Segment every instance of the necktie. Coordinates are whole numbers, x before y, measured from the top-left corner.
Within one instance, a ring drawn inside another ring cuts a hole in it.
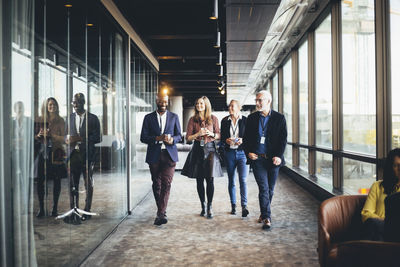
[[[160,133],[162,133],[162,118],[160,114]]]

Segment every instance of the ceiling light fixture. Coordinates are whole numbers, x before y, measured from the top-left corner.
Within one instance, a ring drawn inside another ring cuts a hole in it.
[[[220,65],[218,66],[222,65],[222,53],[220,49],[219,54],[218,63],[217,61],[216,65]]]
[[[217,20],[218,18],[218,0],[214,0],[214,3],[212,15],[208,18],[212,20]]]
[[[223,90],[220,92],[222,96],[223,95],[225,94],[225,90]]]
[[[223,76],[223,67],[221,64],[220,68],[220,72],[218,76],[221,77]]]
[[[220,48],[221,35],[219,31],[218,30],[216,37],[216,42],[214,46],[214,48]]]

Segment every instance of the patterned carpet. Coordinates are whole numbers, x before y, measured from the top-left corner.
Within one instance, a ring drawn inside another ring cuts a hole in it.
[[[161,226],[153,225],[156,208],[152,194],[148,194],[146,198],[106,241],[84,262],[82,266],[220,266],[318,266],[317,243],[317,210],[319,202],[282,173],[278,180],[272,206],[272,229],[268,231],[262,230],[257,221],[259,215],[258,202],[258,188],[251,172],[248,178],[248,198],[250,214],[248,218],[242,219],[239,210],[238,215],[229,215],[230,205],[226,177],[215,179],[215,197],[213,202],[214,218],[210,220],[199,216],[200,206],[196,190],[196,181],[180,175],[177,171],[173,180],[168,210],[168,224]],[[240,200],[239,188],[237,194]]]

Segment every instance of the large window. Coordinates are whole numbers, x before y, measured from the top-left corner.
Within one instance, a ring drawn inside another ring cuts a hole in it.
[[[278,87],[278,73],[276,73],[273,78],[272,83],[272,98],[273,96],[272,104],[272,108],[277,111],[278,111],[278,101],[279,97],[278,92],[279,88]]]
[[[323,185],[326,184],[324,185],[332,186],[332,178],[333,174],[332,161],[332,155],[326,153],[316,152],[316,176],[318,177],[318,181]]]
[[[392,114],[392,148],[400,147],[400,106],[398,103],[398,99],[400,99],[400,60],[400,50],[396,47],[400,42],[400,2],[396,0],[390,0],[390,29],[391,27],[390,36],[391,48],[392,48],[390,52],[391,56],[391,84]]]
[[[315,116],[316,120],[315,124],[316,128],[316,145],[325,147],[332,148],[332,65],[331,32],[331,16],[329,15],[318,27],[315,32],[315,66],[319,66],[315,68],[315,94],[316,103]]]
[[[299,77],[298,81],[299,85],[299,143],[308,145],[308,42],[306,41],[300,46],[298,56],[299,54],[299,65],[298,63],[299,71]],[[304,170],[308,171],[308,149],[299,149],[300,157],[300,162],[299,167]]]
[[[283,68],[283,113],[285,117],[287,124],[287,140],[288,142],[292,142],[292,62],[290,58],[285,64]],[[284,154],[286,162],[289,164],[293,163],[292,162],[292,150],[290,146],[288,145],[286,149]]]
[[[342,1],[342,52],[343,100],[343,146],[344,150],[375,155],[376,147],[376,103],[375,90],[376,86],[375,79],[375,35],[374,12],[374,0],[364,1],[357,0],[350,3],[347,1]]]

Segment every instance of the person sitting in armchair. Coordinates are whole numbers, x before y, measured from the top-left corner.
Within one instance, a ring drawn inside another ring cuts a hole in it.
[[[400,191],[400,149],[397,148],[390,151],[385,162],[383,180],[376,181],[372,185],[361,213],[363,225],[363,238],[368,240],[383,241],[384,237],[385,219],[385,198]]]

